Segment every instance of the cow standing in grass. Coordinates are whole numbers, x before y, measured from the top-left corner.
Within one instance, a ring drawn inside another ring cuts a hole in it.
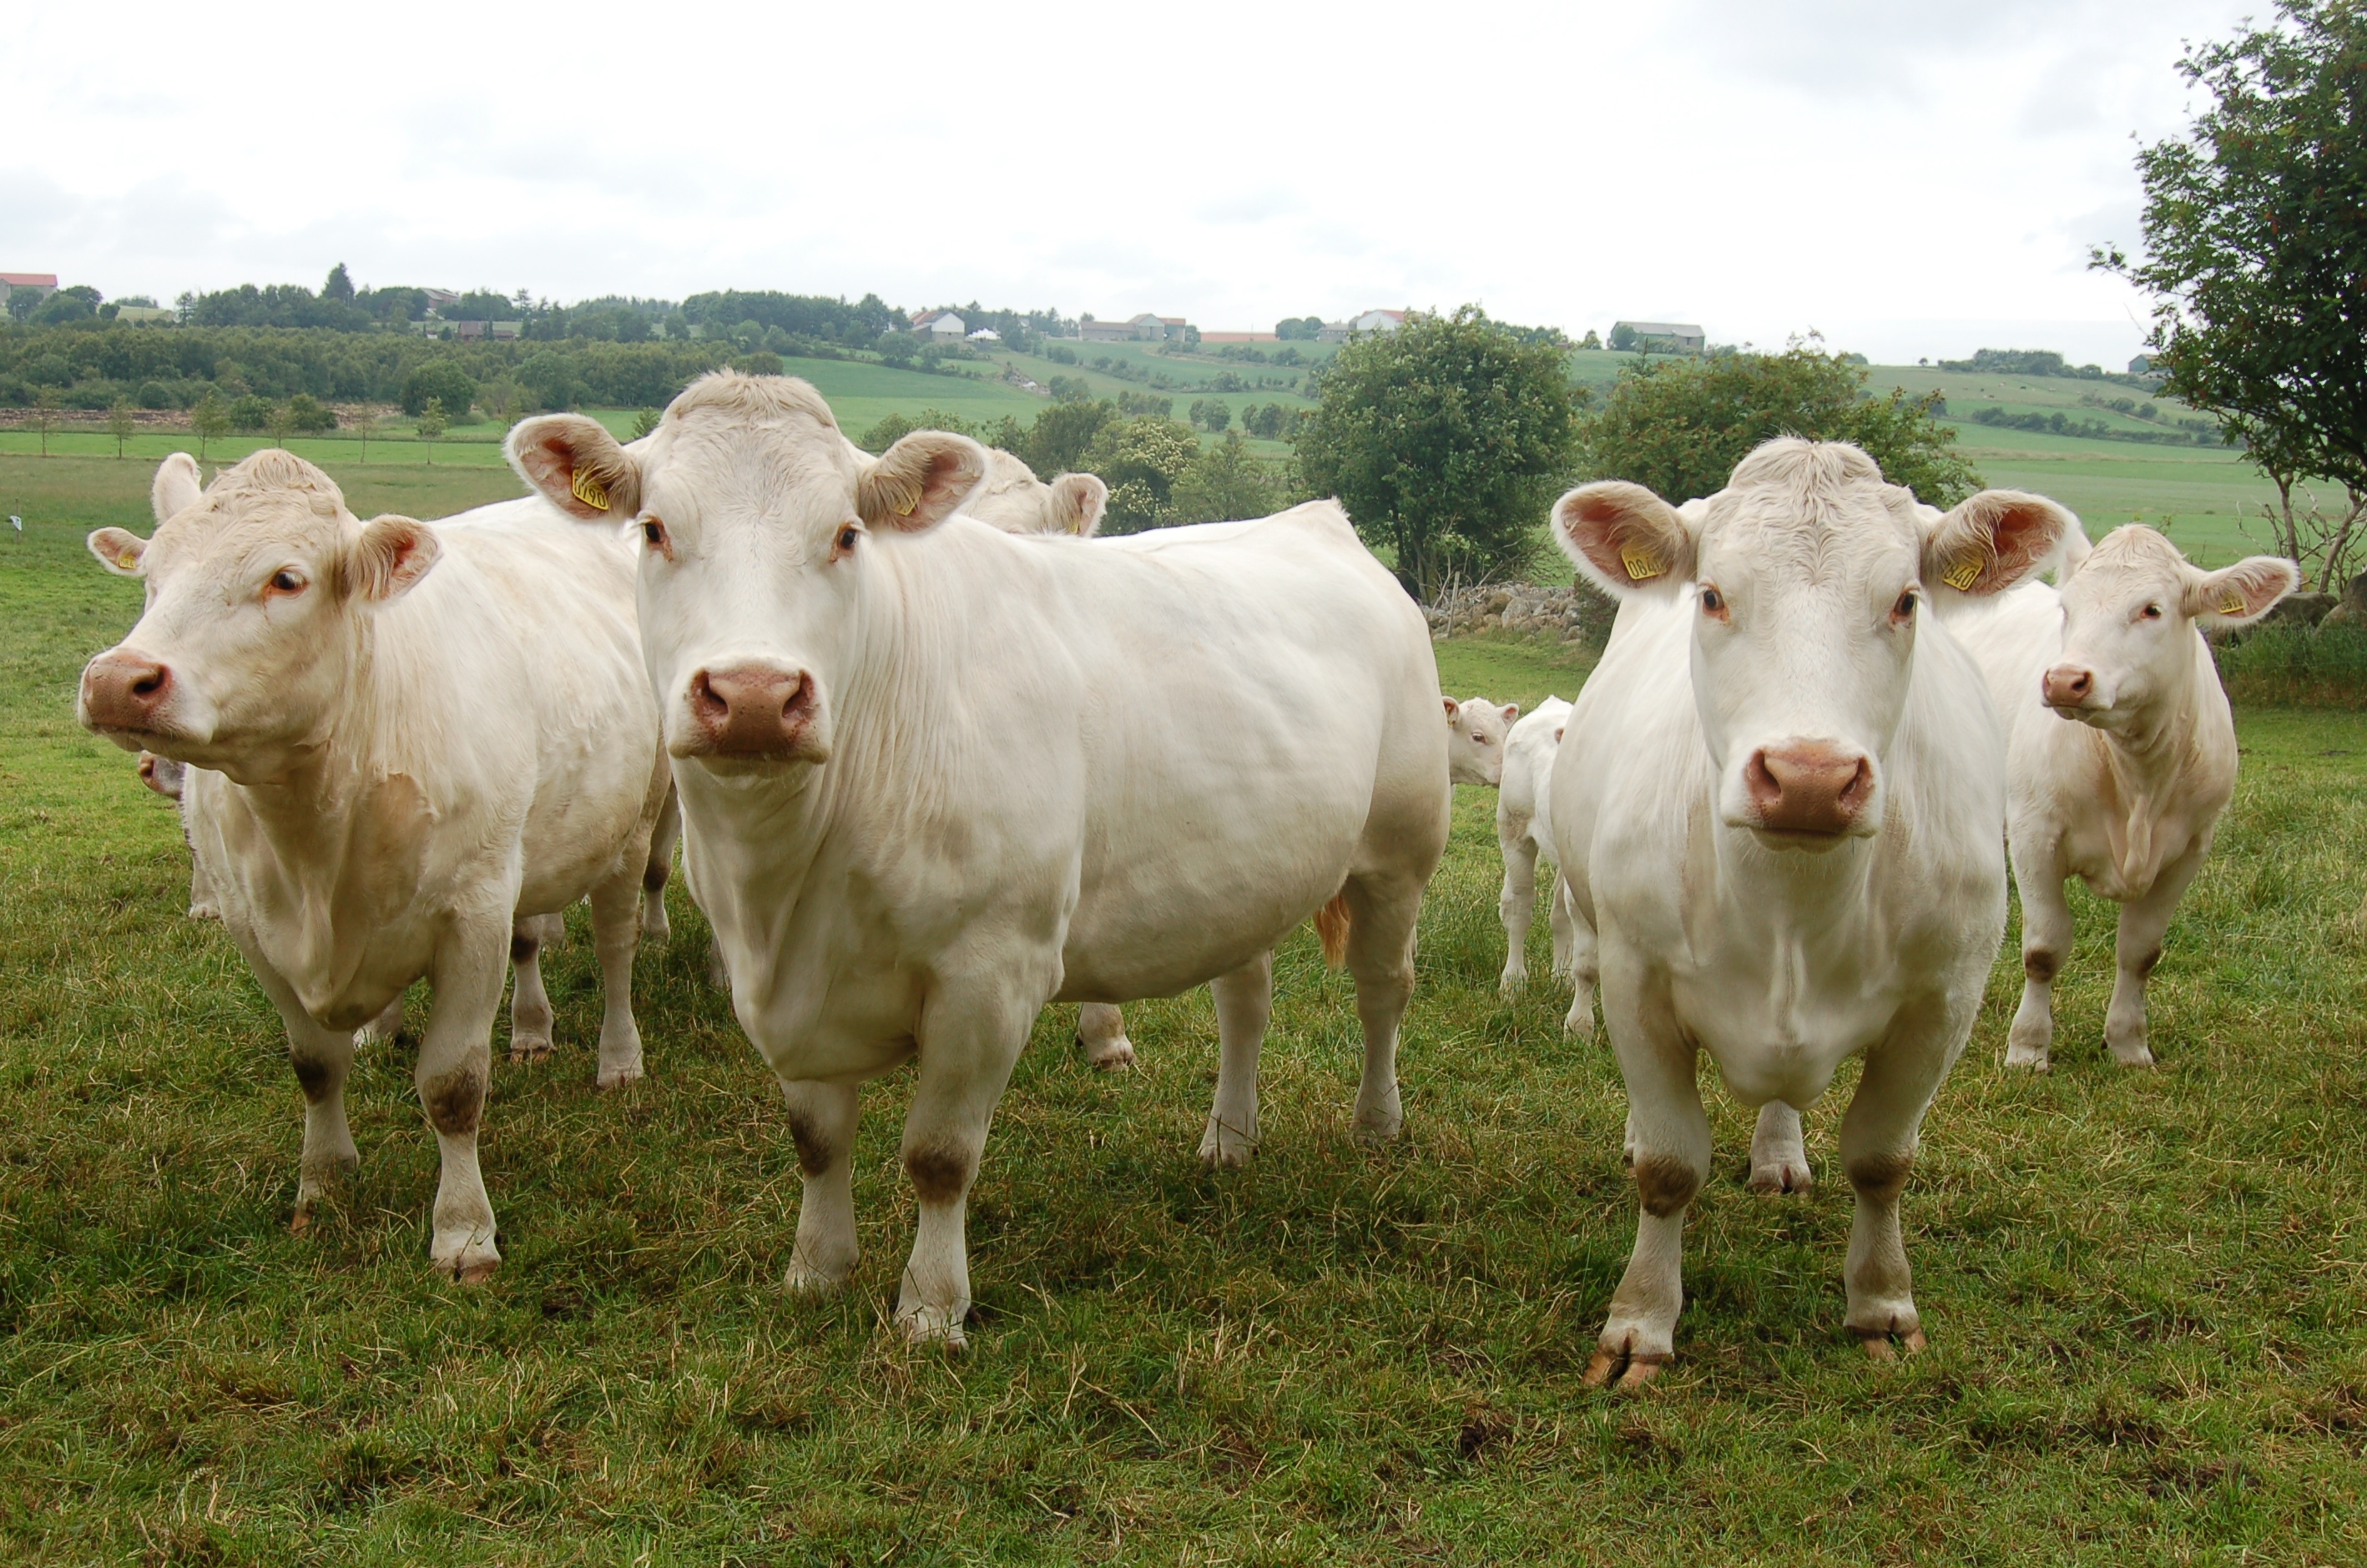
[[[1641,1204],[1637,1242],[1586,1375],[1639,1386],[1670,1357],[1682,1295],[1680,1263],[1684,1213],[1710,1170],[1711,1137],[1696,1079],[1696,1053],[1706,1047],[1736,1097],[1764,1110],[1752,1165],[1798,1152],[1763,1147],[1770,1122],[1792,1128],[1851,1055],[1865,1063],[1839,1138],[1856,1207],[1845,1272],[1849,1326],[1878,1358],[1923,1345],[1898,1219],[1924,1110],[1966,1041],[2005,923],[2003,742],[1977,668],[1926,608],[1931,597],[1999,592],[2042,563],[2070,518],[2051,502],[2012,492],[1982,492],[1942,516],[1896,486],[1856,447],[1779,439],[1748,456],[1723,491],[1674,510],[1640,486],[1609,481],[1572,490],[1554,508],[1554,535],[1584,575],[1625,601],[1609,645],[1568,719],[1587,743],[1561,750],[1550,785],[1553,826],[1577,923],[1575,1028],[1590,1021],[1594,981],[1629,1095],[1625,1145]]]
[[[1317,910],[1354,978],[1366,1049],[1354,1122],[1375,1139],[1399,1132],[1396,1040],[1412,985],[1415,917],[1449,828],[1444,730],[1426,624],[1333,504],[1112,541],[1013,536],[957,513],[986,475],[984,449],[948,433],[915,432],[875,459],[849,446],[820,395],[800,380],[722,373],[694,382],[646,441],[622,449],[596,422],[566,414],[526,421],[510,434],[512,462],[550,501],[592,524],[631,516],[640,528],[640,626],[685,813],[688,881],[722,940],[738,1019],[782,1082],[805,1184],[789,1285],[807,1290],[839,1286],[857,1262],[850,1165],[862,1083],[917,1059],[918,1077],[900,1149],[920,1212],[896,1315],[912,1337],[960,1343],[970,1298],[964,1216],[991,1120],[1035,1017],[1048,1000],[1117,1002],[1212,984],[1222,1060],[1201,1155],[1219,1166],[1241,1163],[1258,1143],[1255,1067],[1270,1012],[1273,945]]]
[[[2146,1036],[2146,985],[2181,895],[2202,867],[2237,780],[2237,746],[2231,711],[2202,631],[2253,625],[2299,583],[2293,561],[2261,555],[2209,573],[2191,566],[2159,532],[2134,524],[2111,533],[2064,575],[2060,588],[2033,581],[1995,600],[1951,609],[1949,628],[1980,663],[2007,730],[2011,792],[2009,817],[2011,860],[2023,909],[2024,991],[2008,1037],[2007,1065],[2045,1070],[2055,1029],[2051,987],[2073,943],[2073,919],[2063,887],[2074,876],[2120,906],[2115,978],[2104,1034],[2113,1058],[2134,1067],[2154,1062]]]
[[[224,921],[282,1018],[308,1108],[295,1224],[303,1227],[334,1175],[357,1160],[342,1102],[357,1028],[398,1009],[404,987],[425,976],[434,990],[414,1078],[443,1159],[430,1255],[439,1272],[480,1280],[501,1261],[476,1146],[490,1077],[489,1036],[509,957],[520,956],[513,1055],[549,1050],[549,1008],[528,973],[543,918],[588,895],[608,996],[597,1070],[604,1087],[641,1076],[641,1045],[629,1002],[636,916],[670,773],[640,666],[629,543],[595,537],[532,499],[486,508],[432,525],[395,515],[357,522],[326,474],[288,453],[266,449],[224,472],[206,490],[186,454],[167,458],[155,479],[153,538],[104,527],[89,542],[108,570],[145,580],[147,604],[131,634],[85,669],[78,716],[96,733],[184,762],[183,802],[197,861]]]
[[[1554,975],[1566,979],[1570,974],[1574,931],[1568,890],[1559,874],[1550,810],[1550,779],[1572,705],[1549,694],[1535,711],[1515,722],[1504,741],[1496,827],[1505,872],[1498,908],[1507,941],[1507,959],[1500,979],[1500,993],[1511,997],[1527,983],[1526,942],[1534,917],[1535,873],[1541,860],[1551,879],[1548,907]]]

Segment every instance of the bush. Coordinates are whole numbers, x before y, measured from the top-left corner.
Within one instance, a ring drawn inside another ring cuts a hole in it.
[[[441,360],[425,363],[410,373],[401,389],[400,405],[404,414],[414,418],[424,413],[430,400],[440,401],[447,418],[463,417],[476,397],[476,386],[457,365]]]
[[[231,427],[239,432],[262,432],[269,427],[275,407],[271,400],[250,393],[233,400],[229,406],[228,417]]]
[[[2342,624],[2315,627],[2291,622],[2268,624],[2240,636],[2214,642],[2212,650],[2231,700],[2247,705],[2306,705],[2356,709],[2367,707],[2367,626]]]
[[[179,407],[179,401],[171,389],[159,381],[150,380],[141,384],[136,394],[137,406],[144,410],[158,411]]]
[[[287,407],[289,423],[296,431],[311,434],[331,431],[337,429],[338,422],[335,414],[307,393],[298,392],[289,399]]]

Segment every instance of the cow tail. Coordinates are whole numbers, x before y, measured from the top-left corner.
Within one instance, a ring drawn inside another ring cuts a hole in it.
[[[1344,966],[1352,924],[1352,918],[1344,888],[1316,912],[1313,918],[1327,964],[1334,970]]]

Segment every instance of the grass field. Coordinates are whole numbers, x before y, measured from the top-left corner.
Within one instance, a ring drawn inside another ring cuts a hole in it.
[[[1840,1325],[1848,1198],[1830,1164],[1843,1085],[1808,1117],[1819,1187],[1783,1201],[1742,1190],[1750,1118],[1716,1094],[1717,1174],[1693,1212],[1678,1360],[1644,1398],[1590,1393],[1577,1382],[1633,1234],[1618,1078],[1602,1041],[1563,1038],[1556,987],[1500,1001],[1491,794],[1462,790],[1450,857],[1432,890],[1403,1059],[1408,1134],[1378,1154],[1348,1134],[1357,1055],[1349,990],[1300,934],[1281,954],[1258,1160],[1220,1178],[1193,1158],[1216,1066],[1206,994],[1128,1010],[1141,1070],[1101,1077],[1075,1060],[1068,1009],[1048,1012],[1002,1108],[970,1216],[980,1315],[966,1358],[905,1348],[887,1325],[913,1210],[894,1151],[909,1077],[874,1088],[855,1163],[865,1259],[845,1296],[816,1304],[783,1294],[798,1184],[778,1097],[700,970],[704,928],[688,906],[638,972],[651,1078],[614,1097],[590,1089],[597,976],[583,931],[547,961],[561,1051],[540,1068],[497,1067],[483,1150],[507,1262],[484,1289],[439,1283],[423,1267],[435,1162],[401,1045],[358,1062],[347,1096],[364,1166],[340,1208],[302,1238],[287,1234],[300,1116],[277,1025],[219,926],[186,919],[187,863],[170,810],[71,719],[75,671],[134,617],[139,591],[88,561],[82,527],[144,523],[145,465],[3,457],[0,481],[75,517],[0,547],[0,1551],[22,1563],[1885,1562],[2355,1562],[2366,1557],[2367,1303],[2367,1050],[2359,873],[2367,856],[2367,716],[2245,712],[2242,791],[2153,980],[2156,1073],[2115,1069],[2099,1042],[2112,935],[2092,899],[2062,986],[2056,1070],[2033,1080],[1998,1066],[2019,967],[2001,959],[1971,1048],[1931,1114],[1905,1216],[1931,1351],[1889,1368],[1868,1363]],[[1577,688],[1583,658],[1505,641],[1442,646],[1442,683],[1524,704]],[[345,474],[359,506],[447,510],[500,474],[445,468]]]

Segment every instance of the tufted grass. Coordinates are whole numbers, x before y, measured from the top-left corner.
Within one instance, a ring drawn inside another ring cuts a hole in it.
[[[855,1167],[864,1261],[845,1295],[812,1303],[782,1293],[798,1184],[777,1097],[701,972],[697,913],[639,966],[651,1079],[614,1097],[590,1089],[597,976],[583,931],[548,963],[561,1052],[540,1068],[497,1067],[484,1153],[508,1261],[490,1286],[458,1290],[424,1271],[434,1159],[400,1046],[364,1057],[348,1093],[364,1168],[337,1210],[303,1238],[286,1233],[300,1123],[277,1026],[219,927],[186,919],[186,863],[169,810],[70,719],[74,673],[131,619],[137,590],[92,568],[74,530],[39,528],[0,559],[0,1556],[19,1562],[953,1563],[957,1562],[2350,1562],[2366,1556],[2367,1320],[2361,873],[2367,857],[2367,716],[2247,711],[2243,790],[2154,979],[2156,1073],[2115,1069],[2100,1043],[2112,936],[2106,911],[2084,897],[2052,1075],[2009,1077],[1998,1065],[2019,974],[2001,961],[1971,1048],[1933,1110],[1906,1211],[1931,1352],[1890,1368],[1868,1364],[1840,1325],[1847,1198],[1830,1166],[1838,1094],[1808,1116],[1818,1189],[1782,1201],[1742,1190],[1750,1118],[1716,1094],[1717,1174],[1694,1212],[1678,1359],[1645,1398],[1590,1393],[1577,1382],[1633,1232],[1617,1075],[1601,1041],[1563,1039],[1557,987],[1500,1002],[1491,795],[1463,791],[1451,856],[1432,891],[1403,1062],[1408,1134],[1378,1154],[1349,1137],[1357,1047],[1348,989],[1299,935],[1282,953],[1254,1167],[1217,1178],[1192,1158],[1216,1067],[1206,993],[1128,1010],[1142,1070],[1106,1077],[1081,1066],[1052,1009],[1002,1107],[971,1216],[980,1314],[966,1358],[904,1348],[886,1327],[913,1210],[893,1156],[908,1076],[872,1089]],[[1516,642],[1444,645],[1445,683],[1509,701],[1572,692],[1583,668]],[[140,521],[139,487],[83,499],[84,524]]]

